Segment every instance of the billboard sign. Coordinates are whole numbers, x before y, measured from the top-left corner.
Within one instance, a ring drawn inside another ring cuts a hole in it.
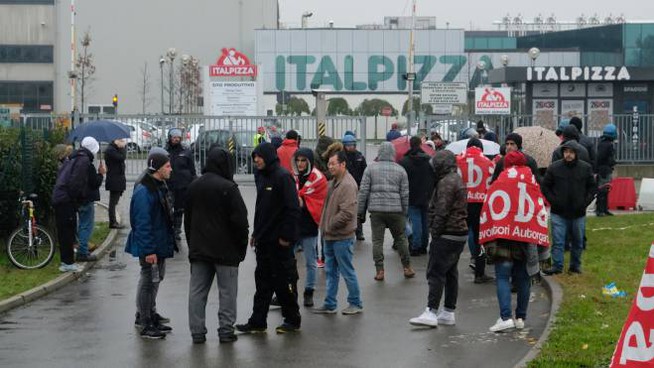
[[[507,87],[497,88],[483,87],[475,89],[475,113],[479,115],[487,115],[510,114],[511,110],[511,88]]]
[[[467,100],[467,84],[463,82],[458,83],[454,82],[421,82],[421,104],[440,105],[466,104]]]
[[[257,89],[256,82],[225,82],[213,81],[208,85],[210,86],[209,95],[209,115],[230,116],[257,116]]]
[[[221,56],[218,59],[216,65],[210,65],[209,69],[210,77],[256,77],[257,73],[257,66],[251,64],[249,58],[244,54],[232,48],[228,49],[223,47]]]

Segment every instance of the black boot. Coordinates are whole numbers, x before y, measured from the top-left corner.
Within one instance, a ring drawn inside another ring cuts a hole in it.
[[[303,305],[307,307],[313,307],[314,305],[313,297],[314,291],[315,290],[310,289],[306,289],[304,292],[303,297],[304,295],[304,300]]]

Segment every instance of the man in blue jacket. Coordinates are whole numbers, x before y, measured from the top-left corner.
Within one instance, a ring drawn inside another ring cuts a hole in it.
[[[169,179],[172,170],[168,156],[161,153],[152,153],[148,156],[147,163],[148,172],[136,186],[131,199],[130,208],[130,218],[131,230],[126,245],[125,251],[139,258],[141,268],[137,294],[137,304],[138,308],[136,325],[142,327],[140,334],[141,338],[154,339],[161,339],[173,329],[162,324],[166,319],[155,312],[156,298],[160,282],[165,276],[165,259],[173,257],[175,246],[173,223],[173,208],[167,192],[166,180]]]

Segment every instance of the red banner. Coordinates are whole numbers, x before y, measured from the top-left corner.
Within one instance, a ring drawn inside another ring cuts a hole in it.
[[[488,190],[480,218],[480,234],[479,241],[483,244],[499,239],[504,239],[536,244],[549,247],[548,226],[548,214],[545,204],[545,200],[536,181],[528,167],[512,167],[504,170]]]
[[[635,298],[613,355],[610,367],[626,367],[630,368],[635,367],[654,367],[654,244],[651,245],[645,269]]]
[[[458,172],[467,188],[467,202],[472,203],[483,203],[485,199],[488,186],[492,177],[495,166],[492,161],[484,156],[482,150],[476,147],[469,147],[457,157]]]

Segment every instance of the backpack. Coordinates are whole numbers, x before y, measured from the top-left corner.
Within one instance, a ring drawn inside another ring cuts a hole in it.
[[[64,161],[58,171],[57,177],[53,191],[52,198],[52,204],[56,205],[59,204],[66,203],[71,201],[71,197],[68,191],[70,185],[70,181],[72,176],[73,169],[76,162],[76,157],[71,157],[73,158],[68,158]]]

